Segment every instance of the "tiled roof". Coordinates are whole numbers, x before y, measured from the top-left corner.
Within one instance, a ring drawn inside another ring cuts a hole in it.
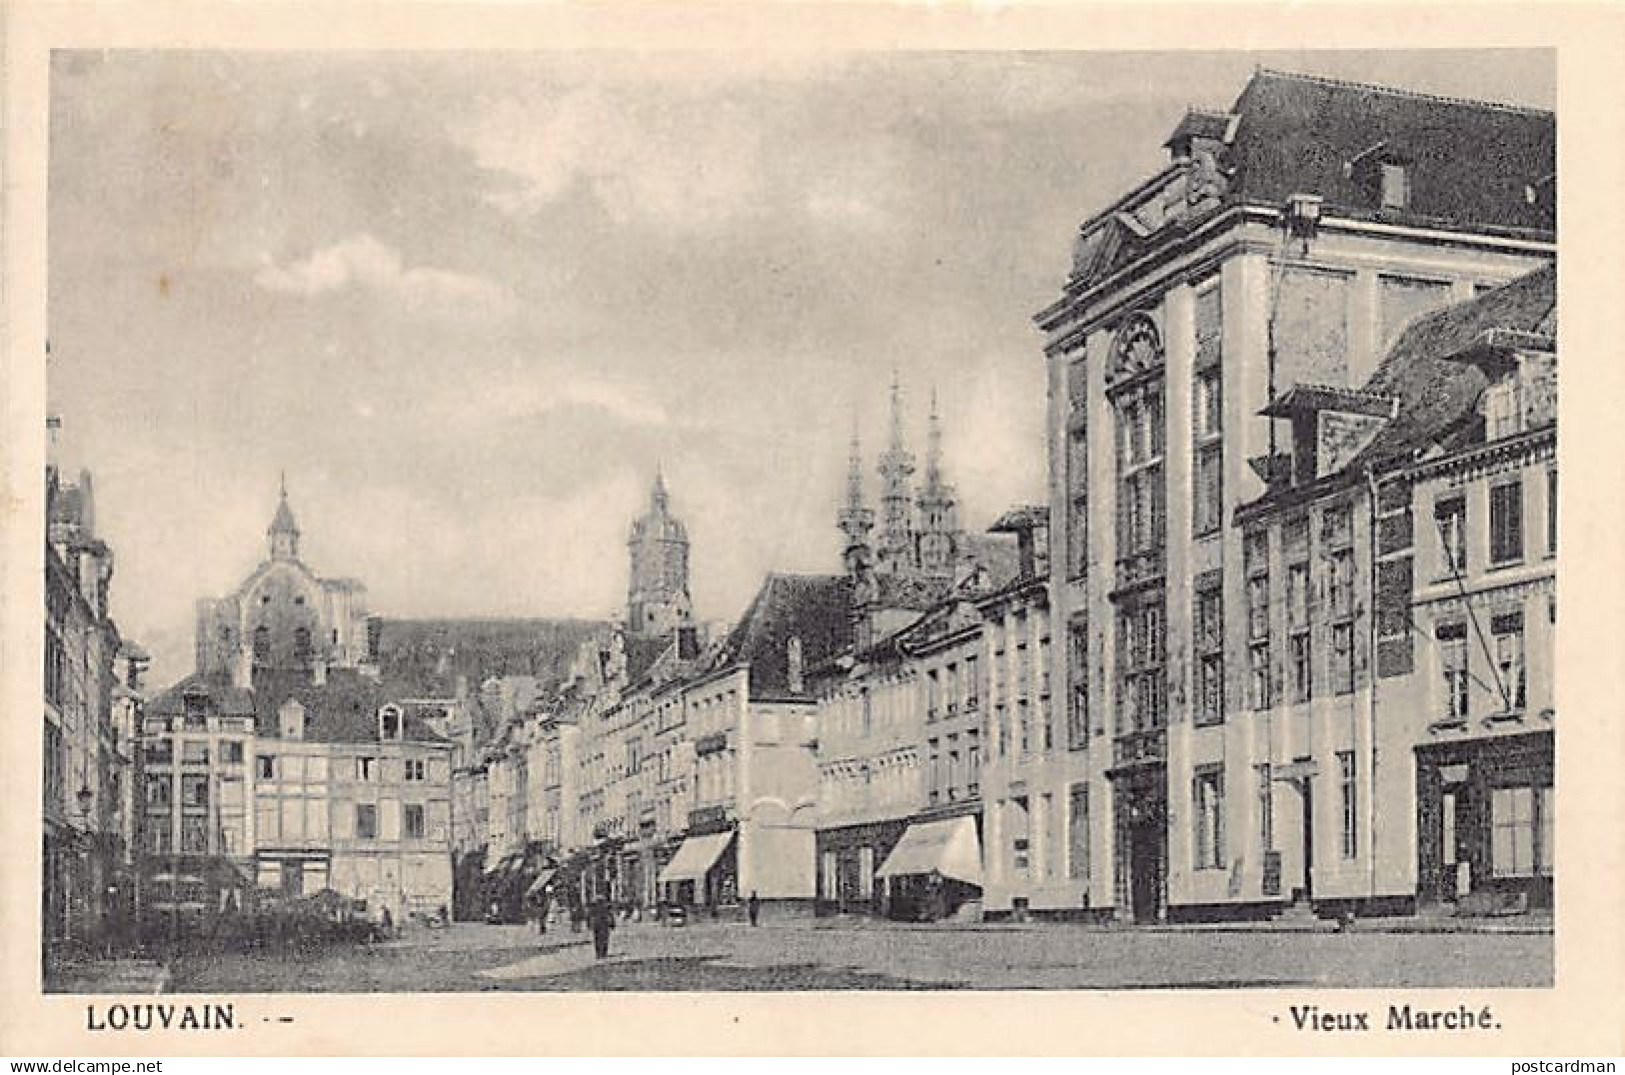
[[[716,665],[749,664],[752,696],[780,697],[789,694],[787,647],[792,636],[801,638],[803,669],[810,670],[846,648],[852,640],[851,585],[847,576],[769,574],[748,609],[726,639]]]
[[[278,736],[278,710],[290,699],[298,701],[306,710],[305,741],[329,743],[377,742],[379,738],[377,714],[381,707],[394,700],[382,685],[349,668],[330,671],[326,682],[319,686],[297,676],[261,676],[253,693],[257,735],[274,738]],[[415,707],[405,710],[403,740],[422,742],[444,742],[443,738],[426,725],[424,712]]]
[[[444,619],[418,620],[384,619],[381,623],[378,662],[383,680],[397,694],[424,697],[449,697],[455,690],[459,675],[465,678],[471,688],[492,676],[535,676],[542,694],[556,689],[582,643],[609,626],[603,622],[565,619]]]
[[[1487,379],[1474,365],[1452,360],[1493,330],[1508,330],[1556,338],[1556,265],[1552,264],[1467,301],[1441,309],[1412,323],[1401,335],[1365,387],[1366,391],[1399,398],[1399,413],[1356,461],[1356,466],[1392,459],[1433,443],[1471,417]]]
[[[1477,403],[1488,382],[1478,365],[1461,359],[1490,340],[1522,342],[1556,341],[1556,267],[1553,263],[1467,301],[1422,316],[1406,328],[1361,391],[1399,400],[1396,414],[1367,446],[1338,472],[1304,485],[1274,491],[1239,509],[1243,513],[1297,503],[1352,480],[1368,468],[1401,462],[1436,444],[1452,446],[1476,426]]]
[[[156,716],[177,716],[185,713],[184,697],[196,693],[205,695],[212,699],[221,714],[231,716],[248,716],[254,713],[254,701],[250,692],[215,678],[192,674],[157,695],[147,703],[146,712]]]
[[[1231,109],[1240,119],[1223,163],[1234,169],[1227,200],[1277,206],[1296,191],[1322,195],[1327,208],[1341,213],[1368,213],[1376,208],[1356,163],[1377,155],[1389,155],[1409,164],[1410,197],[1405,216],[1448,221],[1457,226],[1551,232],[1549,209],[1530,202],[1526,188],[1537,186],[1556,171],[1554,114],[1546,111],[1442,97],[1315,76],[1260,69],[1248,83]]]

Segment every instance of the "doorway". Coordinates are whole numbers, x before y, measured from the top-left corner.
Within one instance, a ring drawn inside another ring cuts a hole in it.
[[[1164,871],[1165,833],[1161,822],[1142,818],[1132,825],[1130,840],[1130,902],[1133,921],[1137,924],[1154,923],[1160,920],[1162,913],[1162,878]]]

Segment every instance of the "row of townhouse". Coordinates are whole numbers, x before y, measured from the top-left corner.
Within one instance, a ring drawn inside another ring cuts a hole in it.
[[[769,577],[737,625],[706,635],[689,617],[686,534],[659,479],[648,512],[633,524],[628,612],[581,647],[569,673],[493,731],[467,771],[486,785],[491,814],[470,844],[502,849],[485,871],[515,906],[556,882],[575,899],[606,896],[630,907],[741,901],[918,916],[974,911],[1136,921],[1549,902],[1551,892],[1556,541],[1554,127],[1550,113],[1260,70],[1227,111],[1190,111],[1167,139],[1168,165],[1080,226],[1065,292],[1036,319],[1046,338],[1049,504],[1010,512],[987,537],[961,531],[935,422],[918,490],[894,382],[892,435],[880,457],[878,511],[867,507],[857,442],[839,519],[843,573]]]
[[[77,482],[65,482],[54,462],[46,472],[46,539],[44,546],[41,952],[47,967],[90,951],[120,947],[128,937],[136,900],[133,858],[136,837],[134,736],[141,703],[141,677],[148,659],[138,646],[122,638],[108,608],[114,561],[111,549],[96,533],[91,473],[81,470]]]

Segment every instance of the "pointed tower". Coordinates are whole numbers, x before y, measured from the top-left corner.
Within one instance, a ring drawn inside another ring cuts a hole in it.
[[[300,532],[289,505],[284,473],[281,479],[279,501],[275,514],[267,532],[270,555],[273,560],[297,560]]]
[[[895,370],[891,391],[891,430],[889,447],[880,457],[878,468],[881,483],[880,506],[880,531],[878,537],[877,566],[880,571],[892,574],[910,573],[914,568],[913,501],[911,477],[914,470],[914,459],[904,446],[901,391]]]
[[[691,604],[689,592],[689,541],[685,525],[671,513],[669,495],[661,472],[657,469],[648,511],[633,522],[628,539],[630,568],[629,577],[627,630],[638,635],[665,634],[691,621]]]
[[[927,454],[924,479],[918,499],[918,557],[921,574],[933,578],[951,578],[961,542],[957,517],[957,506],[953,487],[944,480],[942,464],[941,425],[936,393],[933,389],[929,421]]]
[[[870,565],[870,535],[874,525],[874,513],[864,504],[861,450],[857,421],[855,415],[851,441],[845,500],[837,516],[838,527],[843,536],[842,557],[847,572],[855,578],[861,576]]]

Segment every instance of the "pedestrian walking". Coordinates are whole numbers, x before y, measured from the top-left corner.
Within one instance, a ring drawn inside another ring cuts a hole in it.
[[[593,903],[588,913],[589,926],[591,930],[596,958],[603,959],[608,956],[610,931],[614,928],[614,913],[607,900],[599,899]]]
[[[747,902],[747,910],[749,923],[751,927],[756,927],[759,921],[760,903],[757,892],[753,890]]]

